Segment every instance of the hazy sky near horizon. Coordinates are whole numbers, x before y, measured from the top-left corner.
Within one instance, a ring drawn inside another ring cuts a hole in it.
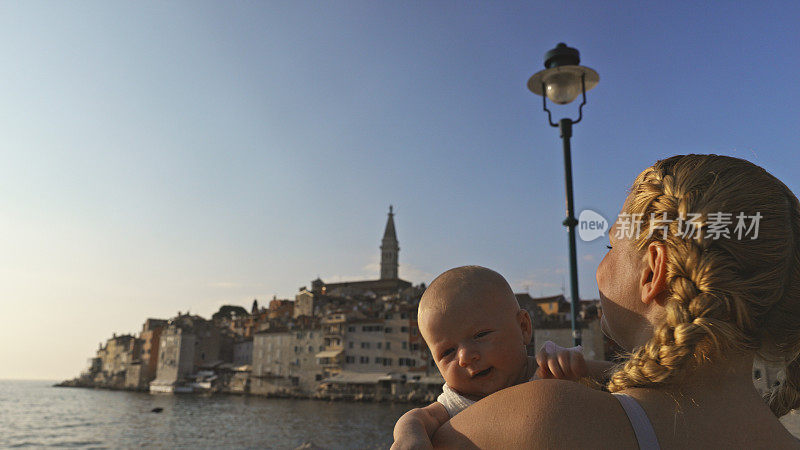
[[[674,2],[645,6],[638,2],[451,2],[286,1],[282,2],[25,2],[4,2],[0,7],[0,193],[0,342],[0,378],[69,378],[79,374],[100,343],[116,333],[137,333],[147,317],[167,318],[186,310],[208,317],[223,304],[250,305],[253,299],[289,298],[318,275],[326,281],[378,278],[379,245],[390,203],[395,206],[402,278],[418,284],[453,266],[479,264],[501,271],[515,290],[550,296],[568,288],[563,159],[558,130],[547,125],[540,98],[526,90],[527,78],[543,68],[543,54],[562,41],[581,50],[582,63],[601,74],[572,139],[576,211],[591,209],[613,219],[636,173],[660,158],[684,152],[717,153],[746,158],[762,166],[799,193],[800,91],[798,54],[800,7],[796,2]],[[598,298],[594,272],[605,251],[605,239],[578,243],[581,298]],[[577,115],[577,103],[554,109],[554,118]]]

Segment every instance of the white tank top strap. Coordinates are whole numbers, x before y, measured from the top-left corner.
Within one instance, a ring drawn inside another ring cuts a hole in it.
[[[638,445],[640,450],[656,450],[660,449],[656,435],[652,424],[641,405],[632,397],[623,393],[613,393],[625,411],[634,430]]]

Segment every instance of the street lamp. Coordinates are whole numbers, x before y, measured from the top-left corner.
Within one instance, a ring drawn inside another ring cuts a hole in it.
[[[556,47],[545,54],[545,69],[533,75],[527,83],[529,90],[543,98],[543,109],[547,112],[549,124],[553,127],[559,127],[563,144],[563,150],[565,167],[567,216],[563,223],[569,230],[569,248],[571,291],[572,300],[571,305],[572,331],[574,345],[581,345],[581,332],[577,324],[577,315],[579,303],[575,229],[578,222],[574,215],[570,138],[572,134],[572,125],[578,123],[582,118],[582,109],[586,102],[586,91],[595,87],[599,81],[599,75],[591,68],[580,66],[579,51],[560,42]],[[579,115],[577,120],[563,118],[557,124],[552,122],[551,111],[547,108],[546,99],[550,98],[553,103],[567,105],[577,98],[578,94],[582,94],[582,102],[579,107]]]

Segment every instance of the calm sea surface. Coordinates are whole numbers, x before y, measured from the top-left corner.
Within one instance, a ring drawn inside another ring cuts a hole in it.
[[[54,382],[0,380],[0,447],[144,447],[243,448],[250,447],[292,449],[308,441],[322,448],[388,448],[392,441],[391,432],[396,421],[412,404],[326,402],[307,400],[292,400],[231,396],[154,395],[116,391],[50,387]],[[800,437],[800,415],[792,413],[781,420],[794,435]],[[150,412],[156,406],[164,409],[158,414]]]
[[[412,404],[354,403],[277,399],[220,395],[205,397],[186,395],[155,395],[117,391],[50,387],[54,382],[0,380],[0,447],[152,447],[235,448],[250,447],[291,449],[309,441],[322,448],[387,448],[391,445],[393,424]],[[164,408],[162,413],[151,413],[154,407]]]

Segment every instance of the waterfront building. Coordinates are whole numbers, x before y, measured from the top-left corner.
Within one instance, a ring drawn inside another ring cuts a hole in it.
[[[323,398],[364,399],[412,398],[416,400],[434,400],[443,382],[431,360],[428,350],[419,333],[416,317],[418,300],[413,302],[389,302],[384,305],[384,311],[373,317],[341,312],[330,314],[323,319],[325,350],[316,355],[324,375],[316,395]]]
[[[173,392],[178,388],[189,381],[192,375],[196,373],[198,368],[210,366],[219,361],[221,342],[221,334],[218,328],[210,321],[206,320],[199,316],[179,313],[176,317],[170,320],[166,330],[162,333],[159,346],[159,353],[156,377],[150,384],[150,390],[160,392]]]
[[[339,312],[328,315],[322,320],[325,348],[317,357],[326,377],[330,377],[344,372],[401,373],[424,373],[429,371],[429,353],[420,335],[416,318],[416,304],[394,304],[386,306],[386,310],[375,317],[366,317],[352,313]]]
[[[317,362],[316,356],[324,349],[324,338],[322,329],[318,324],[306,323],[301,327],[285,327],[281,329],[271,329],[255,333],[253,341],[250,392],[264,395],[313,393],[317,384],[322,378],[322,368]]]
[[[383,334],[385,340],[383,357],[385,365],[397,372],[422,373],[433,372],[438,373],[426,345],[419,332],[417,320],[417,303],[401,304],[394,305],[383,314],[384,321]]]
[[[138,338],[141,350],[134,353],[132,360],[128,365],[125,384],[128,389],[145,389],[155,377],[157,368],[160,337],[162,332],[167,327],[167,320],[148,318],[144,323]]]
[[[253,346],[253,338],[240,338],[233,344],[233,365],[236,366],[248,365],[252,364]]]
[[[87,364],[88,362],[86,371],[81,374],[81,378],[87,380],[93,380],[96,374],[100,373],[102,370],[102,358],[98,356],[88,359]],[[102,350],[102,343],[100,347]],[[98,350],[98,354],[101,352]]]
[[[324,378],[341,373],[345,359],[344,352],[344,343],[345,329],[347,321],[347,315],[343,312],[337,312],[325,316],[321,321],[323,336],[323,350],[315,355],[322,372]]]
[[[121,389],[125,387],[128,364],[133,361],[136,356],[136,352],[141,348],[134,336],[127,334],[118,336],[114,333],[111,338],[107,340],[105,345],[101,345],[97,352],[97,358],[99,361],[100,370],[95,373],[92,381],[98,386]]]
[[[125,373],[124,389],[137,390],[144,386],[144,378],[142,361],[138,359],[128,362]]]
[[[385,346],[383,319],[377,318],[355,318],[346,321],[342,327],[341,340],[342,344],[343,364],[339,364],[338,371],[363,372],[388,372],[387,362],[384,358]]]

